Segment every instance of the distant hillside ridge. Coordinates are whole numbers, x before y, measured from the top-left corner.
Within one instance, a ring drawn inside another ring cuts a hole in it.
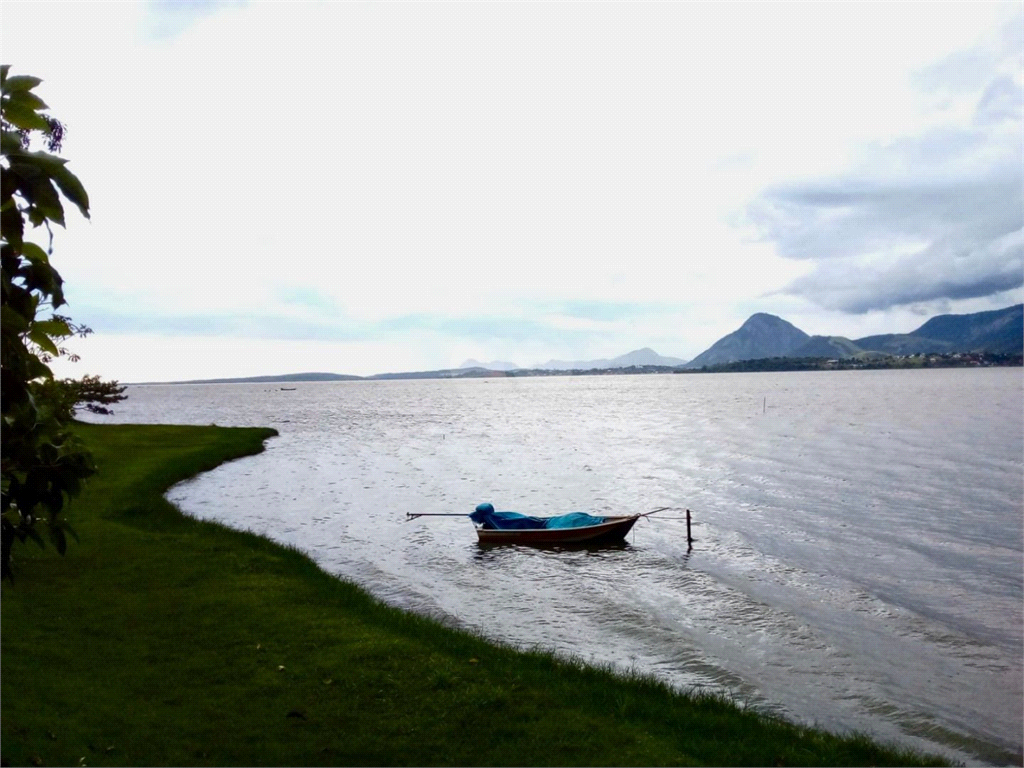
[[[684,366],[688,369],[752,359],[791,356],[794,351],[810,340],[810,336],[783,319],[766,313],[755,313],[740,328],[724,337]]]
[[[632,369],[654,372],[657,368],[698,369],[751,360],[786,358],[860,359],[869,362],[881,356],[896,357],[923,354],[975,353],[997,355],[1020,355],[1024,349],[1024,303],[1002,309],[958,315],[949,314],[933,317],[911,333],[874,335],[853,340],[840,336],[810,336],[784,319],[765,313],[755,313],[735,331],[725,336],[691,361],[660,355],[648,346],[610,359],[568,361],[553,360],[524,369],[511,362],[497,361],[486,363],[468,359],[460,368],[390,373],[361,376],[316,372],[251,377],[139,383],[184,384],[310,382],[442,378],[485,378],[512,375],[561,375],[544,372],[557,371],[573,372],[604,371],[627,373]]]
[[[376,374],[365,378],[370,380],[432,379],[484,378],[505,376],[507,372],[479,367],[470,368],[444,369],[433,370]]]
[[[303,373],[246,377],[185,380],[161,382],[142,382],[149,384],[219,384],[242,383],[278,383],[348,381],[361,380],[366,377],[320,372],[307,372]]]
[[[571,361],[553,359],[543,363],[532,366],[533,369],[546,370],[581,370],[623,368],[634,366],[666,366],[673,367],[682,365],[686,363],[685,359],[660,355],[648,346],[610,359],[579,360]]]
[[[839,359],[879,357],[884,355],[876,351],[866,350],[856,343],[847,338],[838,336],[812,336],[808,341],[789,353],[788,357],[819,357]]]
[[[1024,350],[1024,303],[1002,309],[959,315],[950,314],[933,317],[910,334],[889,334],[866,337],[854,341],[861,348],[898,355],[926,353],[965,352],[1015,353]]]
[[[884,334],[857,339],[854,343],[863,349],[867,348],[885,354],[896,356],[902,356],[931,353],[945,353],[953,351],[954,345],[950,343],[922,337],[911,334]]]
[[[477,368],[495,371],[506,371],[518,369],[522,367],[513,362],[501,361],[480,362],[474,359],[468,359],[460,365],[458,369],[468,369]]]

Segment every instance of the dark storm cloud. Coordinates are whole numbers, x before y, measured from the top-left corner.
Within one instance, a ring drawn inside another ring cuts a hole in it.
[[[919,87],[974,98],[973,120],[966,126],[938,128],[868,149],[855,173],[840,177],[774,186],[766,191],[747,209],[748,218],[783,257],[814,262],[814,270],[789,285],[781,292],[804,297],[826,308],[856,313],[920,303],[983,297],[1019,288],[1024,282],[1024,155],[1021,142],[1022,90],[1011,75],[993,70],[999,62],[1016,61],[1020,53],[1004,51],[1002,56],[978,50],[952,56],[920,75]]]
[[[789,285],[784,293],[803,296],[826,308],[858,312],[931,300],[981,297],[1019,287],[1024,281],[1024,247],[1021,239],[1024,204],[1020,174],[1007,172],[979,179],[914,183],[905,179],[868,182],[838,179],[831,183],[772,190],[762,197],[753,216],[783,256],[817,262],[814,271]]]
[[[1024,231],[1018,230],[980,246],[951,240],[938,242],[905,258],[888,260],[880,264],[854,258],[824,261],[810,274],[791,283],[783,292],[808,297],[824,307],[855,313],[936,302],[942,307],[944,301],[977,298],[994,295],[1020,287],[1024,270]]]
[[[918,255],[928,250],[948,250],[951,256],[960,256],[1021,228],[1022,187],[1019,175],[1008,171],[977,179],[842,179],[776,188],[765,193],[750,211],[751,219],[776,242],[778,253],[787,258],[824,261],[863,257],[896,259]]]

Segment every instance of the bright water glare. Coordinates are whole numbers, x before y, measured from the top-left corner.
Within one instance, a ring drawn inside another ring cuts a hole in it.
[[[281,432],[261,455],[234,462],[174,488],[168,496],[187,513],[266,535],[307,551],[328,571],[355,582],[389,602],[521,646],[539,646],[590,660],[652,673],[676,685],[726,692],[739,703],[840,732],[855,730],[967,762],[1020,763],[1022,743],[1024,568],[1024,378],[1018,369],[380,381],[274,384],[132,386],[114,421],[273,426]],[[579,550],[480,547],[469,519],[438,517],[406,520],[406,512],[468,512],[485,500],[502,509],[542,515],[579,511],[619,514],[675,507],[638,523],[624,546]],[[688,551],[683,509],[693,510],[696,542]]]

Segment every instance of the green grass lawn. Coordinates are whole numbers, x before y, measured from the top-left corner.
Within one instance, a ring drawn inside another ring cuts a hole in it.
[[[273,430],[131,425],[80,425],[80,434],[95,453],[99,470],[68,514],[80,537],[64,558],[31,544],[15,546],[15,582],[2,585],[2,743],[3,763],[14,765],[804,765],[942,765],[943,761],[880,746],[863,737],[842,738],[741,710],[718,698],[682,695],[648,678],[623,676],[538,652],[519,652],[381,604],[355,586],[328,576],[301,554],[252,535],[184,517],[161,496],[171,484],[233,458],[258,452]]]

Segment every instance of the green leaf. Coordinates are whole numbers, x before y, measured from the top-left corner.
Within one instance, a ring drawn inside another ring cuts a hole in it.
[[[28,262],[26,266],[20,272],[24,279],[24,287],[30,291],[34,292],[38,291],[42,296],[36,298],[48,297],[52,308],[56,308],[64,303],[62,287],[63,281],[58,271],[49,264],[33,260]],[[31,312],[18,308],[25,317],[35,317],[37,313],[33,310]]]
[[[36,151],[32,152],[23,152],[18,161],[34,165],[51,175],[57,170],[68,163],[68,160],[57,155],[43,151]]]
[[[50,537],[57,550],[62,556],[65,555],[67,547],[67,541],[63,529],[58,525],[51,525],[49,529]]]
[[[36,542],[41,548],[45,549],[45,543],[39,533],[35,530],[34,526],[23,525],[20,529],[24,535]]]
[[[89,199],[86,191],[78,178],[65,167],[67,160],[47,152],[38,151],[29,153],[23,151],[12,163],[12,172],[22,179],[26,180],[25,184],[18,184],[24,195],[26,186],[34,191],[47,176],[54,181],[67,198],[77,206],[85,218],[89,218]],[[52,206],[52,200],[49,195],[44,195],[46,202],[42,207],[49,218],[63,225],[63,209],[61,209],[61,218],[57,220],[45,206]],[[30,198],[31,193],[25,197],[33,202]]]
[[[75,530],[68,521],[63,520],[59,523],[65,531],[72,536],[76,543],[80,543],[80,538]]]
[[[0,212],[0,230],[3,238],[14,247],[19,249],[23,247],[24,220],[21,214],[13,204],[5,207]]]
[[[35,94],[27,90],[22,90],[7,94],[6,90],[4,95],[8,95],[10,99],[30,107],[36,111],[44,110],[48,109],[48,105],[40,98]]]
[[[11,65],[5,64],[0,66],[0,86],[6,83],[8,73]]]
[[[35,263],[49,264],[49,258],[45,251],[38,244],[28,241],[23,241],[21,249],[22,255],[27,259]]]
[[[19,173],[26,182],[20,189],[21,193],[30,206],[36,210],[30,212],[30,218],[34,223],[38,217],[32,214],[38,213],[51,221],[64,226],[64,211],[57,191],[53,186],[48,175],[40,172],[38,168],[27,166],[21,162],[11,163],[11,173]]]
[[[26,366],[27,374],[26,378],[30,380],[40,378],[53,379],[53,374],[49,367],[34,355],[28,355]]]
[[[9,306],[5,304],[0,309],[0,326],[12,331],[17,334],[23,333],[28,330],[29,326],[27,321],[24,317]]]
[[[3,92],[6,93],[17,91],[27,91],[34,88],[43,82],[42,79],[32,76],[22,75],[8,78],[5,77],[3,84]],[[10,65],[4,65],[6,68]]]
[[[76,205],[85,218],[89,219],[89,201],[87,193],[84,187],[76,176],[65,168],[60,166],[53,174],[53,179],[64,195]]]
[[[38,327],[39,323],[34,323],[28,334],[29,339],[43,350],[55,356],[59,355],[59,350],[47,333]]]
[[[16,132],[4,130],[0,139],[0,149],[5,156],[14,152],[19,152],[22,150],[20,137]]]
[[[66,337],[72,335],[72,332],[65,321],[52,319],[51,320],[35,321],[34,328],[39,330],[51,337]]]
[[[46,121],[36,111],[31,105],[18,97],[23,94],[17,93],[9,97],[4,98],[2,102],[2,117],[8,122],[18,128],[25,130],[37,130],[46,131],[49,127]]]

